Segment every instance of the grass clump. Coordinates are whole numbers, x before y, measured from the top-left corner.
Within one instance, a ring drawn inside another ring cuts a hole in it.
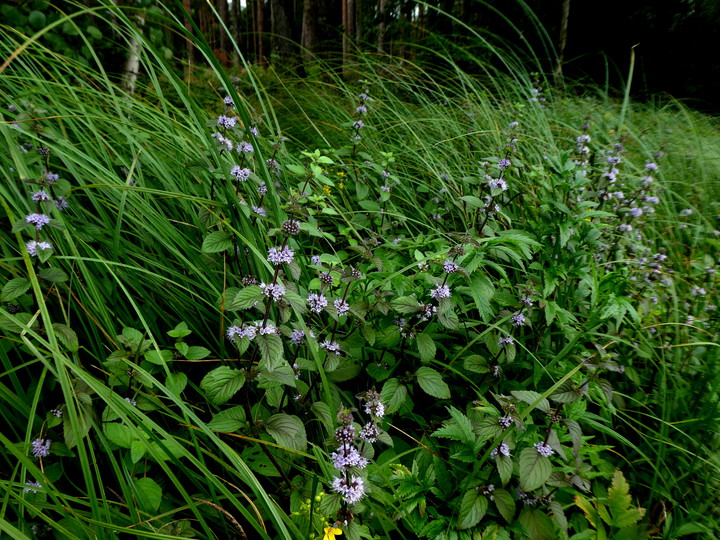
[[[32,42],[3,69],[1,132],[9,151],[1,157],[4,234],[0,237],[3,269],[0,399],[9,426],[3,430],[4,490],[0,530],[17,539],[50,531],[58,537],[200,537],[323,538],[342,532],[347,538],[437,538],[510,535],[534,538],[635,538],[716,533],[717,436],[707,436],[707,425],[717,425],[717,233],[713,214],[716,137],[711,122],[676,103],[643,106],[591,97],[553,96],[539,78],[520,70],[477,80],[448,61],[445,73],[362,58],[356,68],[364,79],[273,80],[269,74],[237,80],[216,69],[217,102],[201,104],[149,46],[143,60],[148,76],[138,98],[126,96],[97,68],[78,65]],[[6,38],[3,58],[18,47]]]

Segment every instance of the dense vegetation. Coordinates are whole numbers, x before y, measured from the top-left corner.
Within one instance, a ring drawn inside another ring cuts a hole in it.
[[[144,42],[142,83],[130,97],[95,63],[78,62],[8,30],[2,37],[0,132],[8,150],[0,156],[2,182],[0,393],[3,414],[0,531],[8,538],[498,538],[714,538],[718,532],[718,359],[716,179],[720,170],[717,122],[671,102],[640,106],[588,87],[552,92],[543,76],[496,52],[482,77],[470,76],[438,53],[431,68],[387,58],[356,57],[349,79],[316,65],[300,80],[256,68],[228,74],[201,39],[196,42],[210,68],[188,86],[167,63],[163,51]],[[133,27],[118,14],[118,33]]]

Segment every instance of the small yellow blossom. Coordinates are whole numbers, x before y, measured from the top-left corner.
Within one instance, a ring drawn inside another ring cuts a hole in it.
[[[323,190],[327,193],[325,194],[330,195],[331,191],[331,187],[327,185],[323,185]]]
[[[346,175],[347,174],[343,171],[340,171],[336,174],[340,177],[345,177]]]
[[[325,533],[323,540],[335,540],[336,535],[342,535],[342,531],[341,529],[330,526],[329,526],[324,529]]]
[[[337,185],[338,189],[343,189],[344,187],[344,183],[341,182]]]

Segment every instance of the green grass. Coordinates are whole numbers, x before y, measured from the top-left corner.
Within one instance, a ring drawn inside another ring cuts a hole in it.
[[[125,95],[99,65],[87,67],[55,55],[36,37],[29,40],[4,27],[1,57],[6,58],[0,100],[19,112],[0,111],[0,132],[8,150],[0,159],[5,234],[0,236],[4,307],[0,311],[0,402],[5,419],[0,530],[10,538],[32,537],[31,526],[50,527],[59,538],[183,537],[309,538],[349,510],[329,486],[336,473],[329,459],[338,406],[363,408],[354,397],[375,385],[388,409],[385,439],[375,445],[365,477],[370,490],[345,537],[430,538],[522,525],[537,537],[564,537],[560,507],[569,521],[568,536],[595,528],[573,502],[577,488],[539,483],[536,495],[554,493],[556,505],[524,508],[514,488],[535,481],[514,473],[506,491],[514,509],[508,519],[474,488],[499,481],[491,451],[507,437],[516,460],[546,435],[545,397],[589,438],[574,443],[569,426],[557,427],[560,445],[588,470],[553,457],[553,472],[585,478],[593,487],[584,497],[603,501],[615,469],[622,469],[636,505],[648,509],[638,529],[606,528],[616,534],[673,538],[693,534],[712,539],[718,532],[718,318],[706,305],[718,302],[717,278],[705,270],[717,264],[718,138],[716,122],[674,101],[616,102],[597,88],[568,87],[542,102],[532,101],[533,77],[510,51],[468,75],[442,51],[432,66],[359,55],[353,69],[364,81],[345,80],[319,63],[317,76],[300,80],[250,68],[235,89],[203,41],[196,42],[210,67],[193,86],[184,84],[149,43],[144,47],[142,84],[134,98]],[[618,177],[628,194],[640,188],[646,163],[659,151],[655,213],[633,222],[639,238],[616,231],[628,218],[595,193],[606,169],[605,156],[621,138],[625,147]],[[251,179],[238,188],[227,176],[237,159],[220,152],[210,135],[227,93],[233,96],[242,125],[258,127]],[[53,252],[48,262],[29,255],[24,244],[41,233],[12,227],[39,207],[29,197],[46,167],[62,177],[52,191],[69,199],[67,212],[51,211]],[[418,302],[443,281],[442,261],[457,259],[469,273],[449,276],[455,300],[435,302],[439,315],[415,325],[416,340],[401,339],[395,318],[414,320]],[[299,348],[283,338],[234,343],[224,337],[229,325],[268,318],[290,329],[313,329],[318,337]],[[332,298],[348,295],[352,316],[308,315],[304,298],[321,287],[309,257],[321,254],[337,285]],[[298,300],[279,305],[231,307],[258,292],[240,278],[251,276],[267,284],[279,277]],[[497,175],[497,160],[507,154],[511,160],[500,219],[481,213],[487,173]],[[285,242],[279,226],[291,216],[303,222],[304,233],[288,240],[296,253],[297,268],[277,270],[266,260],[267,249]],[[576,175],[573,150],[586,122],[593,142],[587,177]],[[366,86],[371,97],[360,143],[350,143],[358,95]],[[506,434],[493,419],[511,410],[499,395],[536,390],[511,404],[520,419]],[[537,305],[526,312],[533,326],[516,328],[508,321],[529,289]],[[51,455],[40,460],[30,453],[33,439],[51,438]],[[639,258],[668,255],[657,273],[640,272]],[[337,359],[317,345],[337,337],[345,353]],[[519,121],[514,151],[507,150],[508,124]],[[518,344],[511,351],[497,348],[497,337],[511,335]],[[264,161],[275,155],[283,173],[274,175]],[[22,143],[50,148],[47,161]],[[208,379],[209,373],[228,375],[227,387]],[[36,494],[22,490],[33,479],[44,485]],[[351,267],[363,272],[360,282],[344,278]],[[258,218],[248,208],[261,203],[269,215]],[[562,405],[568,383],[579,396]],[[255,188],[263,180],[269,191],[262,198]],[[418,272],[417,262],[430,262],[430,271]],[[273,135],[289,138],[275,148]],[[454,432],[467,421],[472,431]]]

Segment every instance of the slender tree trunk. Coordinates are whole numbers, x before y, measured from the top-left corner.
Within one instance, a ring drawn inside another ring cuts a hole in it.
[[[317,26],[318,12],[316,0],[304,0],[301,41],[303,57],[308,62],[312,60],[312,54],[315,49],[317,40]]]
[[[386,26],[386,22],[387,0],[378,0],[377,8],[379,16],[377,50],[378,53],[384,53]]]
[[[125,64],[122,79],[123,85],[130,95],[134,94],[140,67],[140,56],[142,49],[139,33],[141,33],[145,23],[145,18],[139,11],[136,20],[136,32],[133,32],[129,46],[129,52]]]
[[[355,32],[355,0],[342,0],[342,15],[343,35],[342,39],[343,53],[343,71],[346,77],[349,75],[349,66],[351,62],[352,56],[353,40]]]
[[[257,28],[258,58],[258,62],[261,66],[265,64],[265,60],[263,46],[264,32],[263,34],[264,16],[264,0],[256,0],[256,7],[257,13],[256,18]]]
[[[271,34],[271,51],[280,59],[284,60],[292,56],[293,51],[292,40],[292,26],[291,22],[293,13],[293,4],[292,0],[270,0]]]
[[[235,44],[231,44],[231,63],[234,68],[238,68],[240,63],[238,54],[234,47],[236,43],[239,49],[238,37],[239,39],[239,18],[240,2],[236,0],[231,3],[229,16],[230,20],[230,27],[231,37]]]
[[[555,84],[558,85],[562,84],[562,65],[564,62],[564,58],[567,40],[568,25],[570,8],[570,0],[563,0],[561,22],[558,49],[558,55],[554,71]]]
[[[227,0],[216,0],[216,9],[221,23],[218,28],[219,38],[219,58],[223,64],[223,65],[227,63],[229,59],[228,48],[228,42],[226,28],[229,28],[228,9]]]
[[[187,81],[191,77],[192,67],[195,62],[194,53],[194,46],[189,36],[186,40],[186,51],[188,64],[185,75]],[[194,32],[191,23],[192,11],[191,0],[183,0],[183,6],[187,14],[184,23],[186,31],[190,37]]]

